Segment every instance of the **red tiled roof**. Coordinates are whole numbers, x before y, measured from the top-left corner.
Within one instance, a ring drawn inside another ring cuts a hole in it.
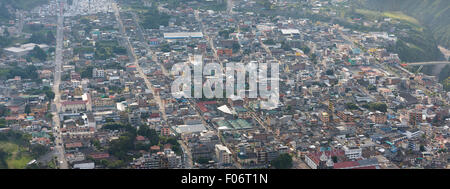
[[[352,169],[377,169],[377,167],[375,166],[365,166],[363,167],[357,167]]]
[[[66,148],[70,148],[81,147],[83,146],[81,142],[73,142],[75,143],[70,143],[66,144]]]
[[[359,166],[359,163],[355,161],[345,161],[347,162],[342,162],[336,163],[334,164],[334,168],[337,169],[351,168],[354,167]]]
[[[156,145],[153,146],[152,147],[151,145],[150,150],[158,150],[159,151],[160,150],[160,146]]]
[[[160,117],[160,114],[158,113],[152,113],[152,115],[151,113],[149,117],[152,118],[156,118]]]
[[[93,153],[89,155],[91,156],[91,157],[95,159],[109,158],[109,154],[107,153]]]
[[[64,106],[68,105],[81,104],[86,104],[86,101],[65,101],[60,103]]]
[[[325,151],[325,155],[328,157],[329,156],[335,156],[337,157],[342,156],[346,153],[342,150],[333,150],[329,151]],[[309,153],[308,156],[311,159],[317,164],[319,163],[320,157],[321,156],[323,152],[311,152],[313,153]]]
[[[144,141],[145,139],[145,137],[141,136],[137,136],[136,139],[138,141]]]
[[[205,101],[203,102],[198,102],[197,105],[202,112],[208,112],[208,110],[205,106],[205,105],[216,104],[217,104],[217,101]]]

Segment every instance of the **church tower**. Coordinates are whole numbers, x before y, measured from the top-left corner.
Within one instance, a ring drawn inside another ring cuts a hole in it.
[[[318,169],[325,169],[327,168],[327,164],[326,166],[328,160],[328,156],[327,158],[325,151],[323,151],[319,159],[319,164]]]

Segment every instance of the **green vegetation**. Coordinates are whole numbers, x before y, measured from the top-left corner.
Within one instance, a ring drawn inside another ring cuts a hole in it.
[[[232,47],[232,51],[234,52],[238,52],[240,50],[241,46],[240,47],[239,43],[233,43]]]
[[[0,169],[22,169],[26,167],[26,164],[32,160],[37,158],[42,155],[48,152],[48,148],[44,146],[36,145],[30,145],[28,141],[32,138],[30,135],[18,132],[12,131],[4,133],[0,133]]]
[[[90,53],[94,52],[94,48],[92,47],[76,47],[78,48],[74,48],[73,51],[74,54],[79,54]]]
[[[159,137],[157,132],[153,129],[151,129],[147,126],[140,126],[138,132],[137,130],[137,134],[145,137],[150,140],[151,145],[157,145],[159,142]]]
[[[272,166],[277,169],[288,169],[292,167],[293,166],[292,159],[291,155],[290,155],[286,153],[280,155],[274,160],[271,163]]]
[[[89,78],[89,79],[93,77],[93,68],[95,67],[91,66],[85,66],[87,67],[83,67],[80,71],[80,74],[81,78]]]
[[[7,107],[2,104],[0,104],[0,117],[6,116],[9,115],[10,111]]]
[[[347,109],[352,110],[358,110],[359,108],[356,104],[352,103],[346,103],[345,106]]]
[[[48,3],[48,0],[4,0],[0,1],[0,22],[5,22],[7,21],[15,18],[14,13],[9,11],[8,7],[10,7],[13,9],[30,10],[35,7],[43,4]]]
[[[35,58],[41,61],[45,61],[47,59],[47,55],[45,51],[40,48],[40,47],[36,45],[30,53],[30,57]]]
[[[225,11],[227,6],[226,0],[222,1],[221,3],[216,1],[213,1],[199,0],[201,7],[199,8],[206,10],[221,11]]]
[[[387,112],[387,105],[385,103],[381,102],[373,102],[371,103],[370,103],[362,105],[362,107],[369,109],[370,111],[374,111]]]
[[[109,64],[108,64],[104,66],[104,69],[125,69],[125,67],[121,65],[122,64],[118,62],[114,62]]]
[[[0,69],[0,79],[10,79],[16,77],[14,76],[19,76],[23,79],[39,80],[38,74],[37,71],[38,70],[35,66],[31,65],[27,66],[23,68],[16,65],[14,65],[8,68],[4,68]]]
[[[273,9],[273,6],[271,2],[269,1],[271,0],[259,0],[255,1],[258,2],[256,3],[262,6],[266,9]]]
[[[290,51],[292,49],[290,45],[284,41],[281,43],[281,48],[286,51]]]
[[[438,44],[431,31],[427,27],[423,25],[415,18],[407,15],[399,11],[388,10],[382,11],[372,10],[368,7],[353,5],[353,7],[342,11],[342,17],[336,22],[339,24],[351,29],[365,32],[378,31],[389,31],[395,27],[394,34],[399,38],[395,44],[390,44],[387,48],[388,51],[399,54],[400,60],[407,62],[416,62],[425,61],[442,60],[443,56],[439,49],[437,48]],[[400,22],[395,24],[382,24],[375,26],[364,26],[363,23],[351,21],[355,18],[363,18],[372,21],[378,20],[379,21],[385,18],[389,18]]]
[[[46,4],[50,1],[48,0],[1,0],[5,3],[11,6],[16,9],[29,10],[30,10],[36,7],[41,5]]]
[[[31,95],[35,95],[44,94],[46,95],[46,99],[50,101],[52,101],[54,99],[55,95],[51,88],[47,86],[45,86],[41,89],[35,90],[37,89],[27,91],[26,93]]]
[[[268,40],[264,40],[263,43],[266,45],[275,45],[276,44],[274,40],[272,39],[266,39]]]
[[[439,81],[443,81],[449,78],[450,76],[450,65],[446,65],[441,71],[439,75],[438,74],[438,79]]]
[[[38,31],[40,32],[33,32],[33,33],[28,42],[33,43],[40,44],[44,44],[44,43],[49,45],[55,42],[56,40],[56,39],[52,31],[46,31],[48,32],[42,31]]]
[[[375,85],[369,84],[367,88],[369,91],[376,91],[377,89],[377,87]]]
[[[170,52],[171,50],[171,49],[170,45],[166,43],[166,44],[161,45],[161,47],[160,47],[162,52]]]
[[[425,28],[425,31],[421,31],[415,30],[411,28],[409,31],[407,36],[400,36],[397,41],[395,45],[388,46],[387,50],[391,52],[398,53],[401,60],[407,62],[416,62],[436,60],[441,60],[444,58],[443,55],[437,47],[435,41],[429,32]]]
[[[449,77],[443,81],[443,86],[444,90],[449,91],[450,91],[450,77]]]
[[[228,28],[230,29],[226,29],[219,31],[218,35],[219,33],[219,37],[220,36],[226,39],[228,39],[231,37],[228,35],[232,33],[236,30],[233,28]]]
[[[124,47],[120,47],[117,41],[100,41],[96,43],[95,47],[95,51],[94,55],[95,59],[101,60],[105,60],[110,58],[114,56],[115,54],[119,54],[123,55],[127,53],[127,51]],[[82,50],[89,50],[87,49],[79,49]]]
[[[164,137],[160,136],[154,129],[151,129],[147,126],[141,126],[137,129],[129,124],[125,124],[113,122],[109,122],[102,127],[102,129],[109,130],[117,130],[125,132],[116,140],[111,141],[108,148],[108,152],[122,161],[126,163],[131,161],[133,157],[134,152],[141,150],[148,151],[151,146],[156,145],[162,146],[166,144],[171,144],[171,148],[176,154],[180,155],[182,152],[180,145],[175,137]],[[138,135],[143,136],[149,140],[149,144],[137,142],[136,138]],[[103,162],[106,166],[111,168],[113,167],[117,168],[122,167],[126,164],[122,164],[119,162],[115,162],[119,165],[113,166],[107,162]]]
[[[412,17],[426,27],[429,28],[430,32],[433,36],[437,43],[447,48],[450,48],[450,19],[448,19],[450,14],[450,5],[447,0],[377,0],[354,0],[356,5],[357,4],[360,6],[368,9],[386,12],[390,12],[385,16],[387,16],[402,20],[407,20],[412,21],[411,17]],[[403,14],[392,14],[392,12],[400,12],[400,10]],[[405,13],[407,16],[403,16]]]
[[[211,159],[211,158],[200,157],[200,158],[193,160],[196,162],[200,164],[204,164],[208,163]]]
[[[169,18],[170,20],[170,15],[169,15],[165,13],[161,13],[154,7],[150,8],[146,11],[146,12],[142,14],[143,19],[141,24],[143,28],[150,29],[159,29],[159,26],[168,26]]]
[[[13,16],[9,11],[6,6],[6,3],[0,2],[0,22],[4,22],[9,20],[14,17]]]

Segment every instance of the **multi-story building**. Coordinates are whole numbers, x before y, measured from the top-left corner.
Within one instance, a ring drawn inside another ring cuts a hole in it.
[[[329,114],[327,112],[323,112],[320,114],[320,118],[323,123],[324,124],[328,124],[330,120],[329,118]]]
[[[357,159],[362,157],[362,149],[358,147],[354,146],[348,147],[349,146],[345,146],[343,147],[345,155],[345,156],[349,158],[350,159]]]
[[[95,68],[93,70],[93,77],[96,78],[103,78],[105,77],[105,73],[103,69],[99,69]]]
[[[377,111],[372,115],[371,119],[372,117],[372,121],[376,124],[385,124],[387,120],[387,116],[383,113],[379,111]]]
[[[230,150],[225,146],[218,144],[215,145],[215,150],[216,156],[218,163],[224,165],[233,163],[232,162],[232,154]]]
[[[413,126],[419,125],[423,121],[422,118],[422,112],[417,110],[414,110],[409,112],[409,124]]]

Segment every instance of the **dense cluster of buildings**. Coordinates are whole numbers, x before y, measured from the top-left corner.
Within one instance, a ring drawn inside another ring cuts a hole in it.
[[[135,128],[146,127],[155,130],[160,137],[176,137],[181,149],[177,152],[172,144],[149,145],[149,139],[139,135],[132,144],[147,144],[146,148],[127,152],[135,158],[120,166],[139,169],[166,168],[267,168],[283,154],[291,154],[294,168],[330,169],[437,168],[448,167],[449,95],[430,95],[434,93],[445,94],[435,77],[410,73],[399,66],[401,59],[384,48],[397,40],[395,36],[386,32],[357,33],[340,25],[313,21],[307,18],[265,17],[251,11],[247,12],[196,10],[189,6],[167,9],[163,3],[157,7],[171,17],[167,25],[156,29],[144,29],[136,19],[139,15],[129,11],[121,11],[118,18],[111,0],[87,5],[85,1],[75,1],[79,8],[68,7],[64,24],[64,59],[62,83],[59,87],[61,94],[60,118],[66,158],[74,168],[105,168],[111,162],[124,161],[109,150],[113,141],[120,141],[126,132],[120,129],[103,129],[112,123],[128,124]],[[173,64],[183,63],[189,66],[212,63],[257,63],[261,64],[278,63],[280,68],[279,96],[280,102],[277,108],[269,110],[261,108],[262,98],[176,98],[172,97],[171,86],[175,76],[170,73]],[[15,121],[9,127],[33,133],[33,142],[50,146],[51,123],[44,119],[50,110],[48,99],[43,95],[25,95],[24,90],[38,88],[37,83],[18,77],[0,81],[0,101],[12,112],[4,120]],[[50,85],[53,76],[51,64],[44,64],[38,73],[44,85]],[[234,8],[239,10],[254,6],[255,1],[235,1]],[[10,63],[15,55],[9,54],[0,59],[0,64]],[[316,4],[311,2],[312,10],[319,11]],[[19,51],[16,46],[7,51]]]

